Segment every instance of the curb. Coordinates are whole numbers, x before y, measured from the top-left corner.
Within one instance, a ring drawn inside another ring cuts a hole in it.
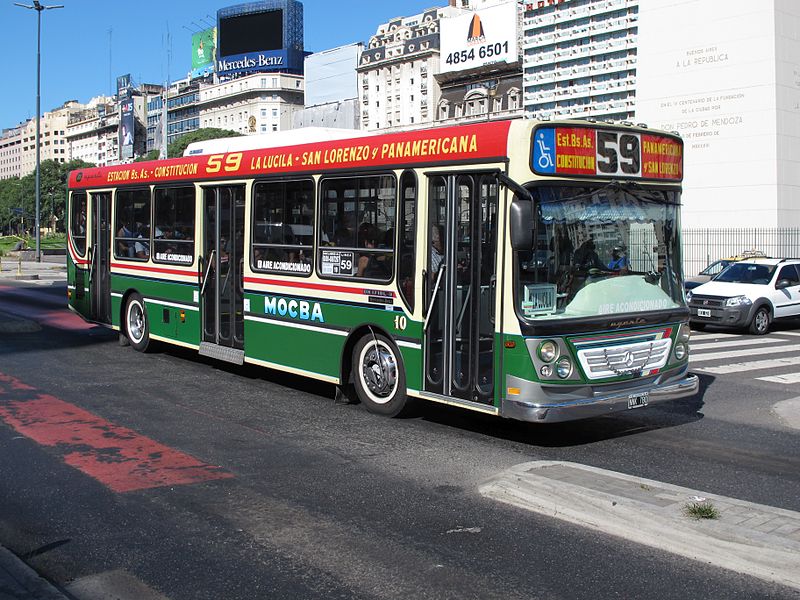
[[[34,600],[68,600],[67,596],[60,592],[50,583],[39,575],[31,568],[6,548],[0,545],[0,589],[2,597],[12,599],[17,598]]]
[[[557,461],[537,461],[517,465],[493,477],[480,487],[481,495],[542,515],[559,519],[647,546],[800,590],[800,513],[574,463]],[[718,520],[692,520],[682,513],[688,502],[709,502],[721,512]]]

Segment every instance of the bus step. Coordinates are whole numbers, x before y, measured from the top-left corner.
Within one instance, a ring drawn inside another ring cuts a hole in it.
[[[241,365],[244,363],[244,350],[236,349],[207,342],[201,342],[198,354],[231,363]]]

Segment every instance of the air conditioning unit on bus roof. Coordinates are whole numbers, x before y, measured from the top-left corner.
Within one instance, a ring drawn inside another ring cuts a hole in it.
[[[319,142],[370,136],[375,133],[361,130],[334,128],[308,127],[270,133],[217,139],[194,142],[188,145],[184,152],[184,156],[189,156],[226,153]]]

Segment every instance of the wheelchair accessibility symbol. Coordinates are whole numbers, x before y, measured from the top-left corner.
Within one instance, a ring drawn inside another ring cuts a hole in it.
[[[555,130],[551,128],[547,128],[538,130],[535,136],[533,154],[535,170],[544,173],[555,173]]]

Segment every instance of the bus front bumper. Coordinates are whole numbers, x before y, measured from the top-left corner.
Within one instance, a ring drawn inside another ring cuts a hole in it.
[[[666,378],[658,377],[645,385],[627,386],[611,389],[600,387],[582,386],[561,398],[554,398],[540,384],[509,376],[509,385],[521,389],[520,397],[505,398],[502,402],[500,414],[504,417],[530,422],[547,423],[570,421],[600,416],[616,412],[645,408],[651,405],[697,394],[699,387],[698,377],[688,373],[688,369],[684,368],[680,375]],[[551,396],[545,400],[542,396]]]

